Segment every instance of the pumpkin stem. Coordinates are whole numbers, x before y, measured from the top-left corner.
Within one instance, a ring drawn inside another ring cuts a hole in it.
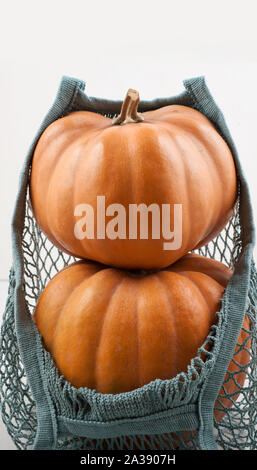
[[[139,114],[137,110],[140,98],[139,95],[138,91],[131,89],[129,89],[124,100],[122,105],[120,114],[115,118],[113,119],[112,124],[115,125],[123,125],[129,123],[134,123],[141,122],[143,121],[143,117]]]

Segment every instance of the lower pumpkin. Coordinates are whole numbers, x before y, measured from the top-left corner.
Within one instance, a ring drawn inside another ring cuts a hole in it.
[[[223,385],[219,392],[219,396],[215,403],[214,408],[219,408],[214,410],[214,416],[216,421],[219,423],[226,414],[226,409],[230,409],[232,405],[237,399],[244,384],[246,377],[245,371],[241,371],[249,362],[250,358],[249,353],[246,349],[250,347],[250,340],[247,332],[243,329],[250,331],[250,322],[248,317],[245,317],[242,328],[239,334],[234,354],[236,363],[232,360],[230,361]],[[170,441],[172,441],[173,448],[178,449],[182,444],[186,449],[191,439],[197,439],[197,431],[191,430],[193,431],[183,431],[180,436],[174,432],[162,434],[161,438],[163,445],[156,443],[153,449],[150,443],[151,436],[144,436],[144,450],[160,450],[169,449]],[[122,449],[125,450],[142,450],[140,440],[140,436],[135,436],[135,440],[132,447],[131,444],[131,439],[126,436]],[[107,440],[103,445],[103,448],[109,449]],[[227,395],[233,395],[230,400]],[[233,381],[233,374],[236,374]]]
[[[40,296],[33,318],[42,337],[46,348],[53,357],[60,373],[75,387],[88,387],[98,392],[115,394],[136,389],[156,379],[169,379],[186,370],[192,358],[196,356],[199,348],[204,342],[210,331],[211,326],[217,322],[216,312],[220,310],[220,302],[232,271],[222,263],[194,254],[188,254],[169,267],[155,272],[134,272],[110,268],[93,262],[79,261],[63,269],[51,280]],[[229,372],[239,372],[236,376],[238,386],[232,378],[226,382],[226,390],[228,394],[235,393],[235,401],[245,380],[246,372],[240,372],[240,365],[245,366],[249,361],[249,354],[245,349],[239,350],[237,346],[237,364],[230,362],[226,378]],[[220,402],[226,407],[230,407],[232,403],[220,390]],[[238,340],[239,344],[245,341],[248,348],[247,334],[241,329]],[[215,411],[215,418],[219,421],[224,415],[224,411]],[[249,323],[245,318],[244,327],[249,330]]]

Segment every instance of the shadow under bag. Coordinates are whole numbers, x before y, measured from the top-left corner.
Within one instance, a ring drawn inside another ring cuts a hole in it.
[[[178,104],[195,108],[207,116],[228,144],[235,160],[238,179],[238,202],[233,218],[216,238],[197,252],[205,256],[217,259],[234,270],[221,303],[217,324],[213,326],[205,342],[184,372],[169,380],[156,380],[134,391],[113,395],[105,395],[86,388],[76,389],[60,375],[49,353],[43,348],[41,338],[31,317],[41,291],[55,274],[75,259],[56,249],[41,231],[32,214],[28,192],[32,156],[39,137],[52,122],[73,111],[86,110],[100,113],[112,117],[119,113],[122,102],[88,97],[84,92],[85,82],[67,77],[63,77],[54,103],[44,120],[29,150],[21,175],[12,224],[13,265],[10,271],[8,296],[1,331],[0,356],[0,390],[2,418],[17,448],[22,449],[194,449],[257,449],[256,427],[257,419],[257,372],[256,339],[257,277],[253,258],[254,236],[254,224],[249,192],[236,149],[221,112],[213,100],[203,77],[184,80],[185,90],[178,96],[148,101],[142,101],[139,105],[139,111],[151,110],[172,104]],[[249,363],[239,371],[227,372],[231,359],[237,364],[237,353],[249,345]],[[226,393],[226,381],[237,380],[237,373],[246,372],[246,380],[239,396]],[[246,314],[249,320],[250,330],[244,329],[246,340],[235,351],[237,339]],[[222,419],[215,421],[214,406],[222,413]],[[201,360],[203,350],[208,360]],[[218,396],[222,389],[222,401]]]

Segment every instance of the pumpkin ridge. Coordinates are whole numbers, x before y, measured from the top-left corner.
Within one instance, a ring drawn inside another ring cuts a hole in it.
[[[185,163],[182,159],[181,166],[181,167],[183,171],[183,175],[185,179],[184,192],[184,197],[186,197],[186,207],[188,207],[189,203],[189,195],[187,190],[188,184],[188,178],[189,180],[188,173],[185,167]],[[175,137],[172,133],[171,131],[170,133],[168,127],[166,130],[167,132],[171,137],[174,145],[177,149],[178,153],[180,151],[180,147],[176,138],[173,137]],[[183,224],[185,215],[187,216],[187,224],[185,225],[190,226],[189,213],[185,214],[183,211],[183,207],[182,206],[182,210]],[[188,247],[189,243],[190,235],[188,231],[186,231],[186,241],[185,246]],[[183,236],[185,240],[185,233],[183,233]]]
[[[181,134],[183,134],[183,140],[189,144],[189,146],[193,147],[198,156],[202,160],[201,167],[201,180],[202,178],[203,169],[208,182],[208,187],[212,186],[213,190],[213,194],[215,194],[215,189],[213,179],[214,178],[210,178],[209,171],[209,161],[207,164],[206,157],[208,152],[204,146],[205,156],[202,152],[198,147],[197,142],[198,138],[196,139],[194,135],[181,129]],[[202,230],[202,234],[199,235],[199,239],[196,241],[195,245],[199,243],[206,235],[207,227],[209,227],[211,219],[204,218],[205,225]],[[188,164],[185,158],[183,162],[184,163],[183,167],[185,172],[185,175],[187,179],[187,187],[191,187],[189,185],[191,181],[191,174],[185,169]],[[210,234],[213,229],[214,224],[211,225]],[[212,167],[215,167],[215,171],[217,174],[217,169],[213,163]],[[213,218],[213,215],[210,211],[209,213]],[[184,151],[184,150],[180,152],[184,155]],[[212,159],[208,155],[208,160]],[[199,191],[203,190],[199,186]],[[189,191],[186,191],[187,196]]]
[[[162,271],[161,273],[157,274],[154,275],[162,287],[162,289],[168,301],[170,308],[171,317],[173,322],[175,331],[177,331],[177,320],[176,315],[171,316],[174,311],[174,306],[172,301],[172,297],[169,292],[168,286],[166,284],[165,280],[165,273],[164,275],[164,276],[160,275],[162,273],[166,271]],[[175,336],[175,347],[176,357],[179,350],[179,341],[177,333]],[[177,371],[173,371],[173,372],[170,377],[174,377],[177,375]],[[173,273],[171,274],[180,275],[177,273]]]
[[[181,146],[178,138],[177,137],[176,128],[182,134],[183,132],[183,138],[186,138],[190,148],[191,144],[191,136],[189,132],[187,133],[182,129],[174,123],[170,125],[164,121],[160,121],[159,127],[165,132],[164,136],[168,136],[172,140],[172,144],[176,149],[178,155],[179,153],[181,157],[180,159],[181,163],[180,167],[180,171],[183,171],[183,178],[181,178],[181,183],[184,177],[185,183],[183,193],[183,198],[187,200],[183,202],[183,206],[190,207],[191,203],[190,201],[188,188],[190,187],[191,183],[191,174],[187,170],[188,161],[184,157],[184,150]],[[183,244],[189,249],[192,237],[189,231],[184,231],[183,236]],[[186,226],[190,226],[190,213],[194,211],[191,207],[191,210],[187,212],[183,211],[183,222]],[[200,238],[195,242],[198,243],[202,239],[202,235],[198,234]],[[168,161],[173,165],[173,159],[169,158],[168,157]],[[197,154],[199,153],[196,145],[195,147]],[[185,217],[186,219],[186,225],[185,222]],[[186,238],[186,243],[184,242]],[[161,138],[161,135],[158,137]],[[177,166],[177,163],[174,164]],[[174,127],[174,129],[171,128]]]
[[[211,165],[212,170],[216,175],[215,186],[212,177],[211,181],[214,188],[213,194],[217,195],[218,191],[216,187],[217,182],[218,182],[222,196],[219,206],[212,215],[216,217],[208,228],[205,234],[195,247],[196,249],[201,242],[201,246],[203,246],[203,241],[205,245],[210,239],[210,234],[212,239],[220,232],[219,224],[219,219],[218,214],[223,213],[223,227],[225,223],[225,219],[228,221],[233,212],[237,197],[237,192],[236,192],[233,203],[227,199],[228,176],[230,175],[232,180],[233,172],[236,180],[236,170],[234,166],[233,154],[230,171],[224,177],[224,173],[220,171],[219,165],[220,167],[221,160],[214,157],[217,155],[217,149],[213,148],[218,145],[223,146],[223,150],[220,151],[223,153],[223,160],[229,160],[230,154],[229,156],[230,150],[226,142],[218,132],[216,136],[206,125],[206,133],[200,131],[196,138],[193,134],[191,138],[192,142],[197,148],[197,140],[201,145],[204,152],[208,157],[208,167]],[[226,210],[224,210],[224,197],[226,201]],[[215,201],[215,197],[213,197],[211,201]],[[215,138],[218,143],[214,143]],[[214,231],[218,226],[218,230]],[[208,170],[206,175],[209,175]],[[197,153],[203,153],[201,151]],[[232,206],[230,210],[228,208]]]
[[[90,259],[101,259],[101,262],[106,264],[111,265],[107,258],[102,256],[102,244],[105,240],[91,239],[86,238],[82,240],[78,240],[82,249],[81,252],[84,259],[84,253],[86,252],[90,254]],[[105,132],[109,131],[113,132],[112,141],[111,145],[115,148],[119,148],[119,144],[120,136],[115,130],[112,126],[110,126],[102,129],[99,129],[91,142],[90,141],[92,152],[96,145],[101,145],[103,148],[103,154],[105,154]],[[104,195],[108,194],[108,188],[116,189],[112,182],[108,180],[108,165],[112,165],[112,158],[105,157],[106,163],[104,168],[102,168],[103,173],[107,174],[107,178],[105,183],[104,192],[96,195]],[[73,194],[73,207],[75,207],[76,190]],[[76,182],[79,177],[79,173],[75,182],[74,188],[79,188],[79,186]],[[116,251],[110,246],[108,253],[109,258],[109,252]],[[97,226],[94,226],[95,231]],[[95,218],[97,215],[95,212]],[[129,159],[127,159],[128,164]],[[106,229],[106,223],[105,228]]]
[[[74,209],[76,206],[75,202],[76,194],[76,186],[77,188],[76,182],[77,178],[77,174],[75,173],[73,184],[74,189],[72,195],[72,205]],[[83,258],[85,258],[89,256],[88,251],[84,245],[83,242],[84,241],[77,238],[77,242],[81,247],[82,252],[83,254]],[[95,251],[94,248],[94,244],[90,243],[90,239],[87,239],[87,244],[90,244],[90,250]],[[81,161],[83,153],[82,154],[80,147],[79,150],[81,154],[79,160],[80,161]],[[74,213],[73,211],[73,220],[75,223],[75,218]],[[90,259],[94,259],[94,257],[90,255]],[[74,236],[75,238],[75,233]]]
[[[194,278],[196,274],[201,277],[208,278],[210,278],[213,282],[213,283],[218,285],[222,288],[224,289],[223,286],[210,276],[207,274],[201,272],[193,271],[185,271],[181,272],[183,276],[190,280],[194,286],[198,291],[202,297],[207,306],[209,312],[211,312],[209,303],[208,302],[204,294],[198,285],[195,279]],[[193,276],[193,278],[191,277],[190,276],[191,273]]]
[[[210,321],[212,318],[212,312],[208,303],[206,299],[198,286],[190,277],[186,275],[186,272],[182,271],[177,272],[169,271],[168,270],[168,274],[174,274],[181,279],[185,278],[188,280],[190,287],[191,290],[199,295],[199,298],[203,301],[203,305],[206,306],[209,316]],[[178,336],[178,349],[176,350],[180,351],[181,349],[181,343],[183,346],[183,336],[182,339]],[[172,303],[172,296],[170,295],[169,286],[167,285],[166,293],[171,300]],[[161,273],[165,274],[161,276],[160,276],[165,283],[165,279],[166,281],[165,271]],[[203,339],[202,343],[205,343],[204,342],[207,337],[209,333],[209,330],[206,334],[206,338]],[[204,274],[204,277],[209,278],[209,279],[214,280],[209,276]],[[201,274],[203,273],[193,272],[193,274]],[[177,326],[178,324],[178,320],[177,322],[175,318],[176,324]],[[212,326],[213,322],[209,322],[212,324],[209,326]],[[198,346],[200,347],[203,345],[201,344]],[[189,359],[191,360],[194,358],[192,357]],[[180,367],[181,372],[182,371],[182,367]],[[195,356],[195,358],[197,354],[197,350]],[[215,280],[214,282],[218,284]],[[189,364],[188,362],[187,367]]]
[[[215,163],[215,156],[212,147],[207,140],[206,141],[200,132],[197,138],[193,134],[191,137],[191,144],[194,145],[206,167],[206,176],[208,179],[208,187],[212,186],[213,190],[212,204],[214,200],[216,204],[216,210],[212,212],[212,217],[207,225],[201,239],[198,240],[195,246],[200,242],[208,237],[214,230],[218,223],[218,216],[222,211],[223,207],[223,203],[215,198],[215,195],[222,194],[222,202],[225,194],[223,181],[218,172],[218,167]],[[212,178],[210,178],[210,165],[212,172]],[[215,174],[215,182],[213,176]],[[198,147],[200,142],[200,148]],[[202,170],[202,164],[201,167]],[[216,203],[219,202],[219,204]]]
[[[111,303],[114,297],[118,290],[119,290],[126,279],[127,278],[122,278],[124,279],[119,279],[115,287],[114,287],[108,300],[108,303],[105,309],[105,314],[104,312],[101,329],[99,336],[99,339],[97,347],[97,351],[95,355],[94,361],[95,367],[94,366],[95,384],[96,384],[95,388],[98,389],[99,377],[97,377],[97,366],[99,353],[101,346],[101,341],[103,336],[105,319],[108,314],[109,309],[111,305]]]
[[[92,275],[89,275],[88,278],[84,279],[80,282],[72,289],[59,313],[58,318],[55,325],[54,332],[52,338],[52,346],[51,350],[54,351],[54,342],[57,330],[59,320],[65,309],[66,305],[70,299],[81,286],[81,285],[89,280],[95,274],[102,271],[102,270],[100,271],[95,272],[97,273],[92,273]],[[67,267],[69,267],[68,265]],[[82,262],[83,264],[83,261]]]
[[[59,237],[56,237],[56,236],[51,227],[51,224],[49,224],[49,212],[48,208],[49,204],[48,203],[49,195],[51,187],[53,184],[54,174],[57,168],[60,161],[66,153],[69,149],[70,150],[73,145],[76,144],[76,138],[73,139],[75,140],[73,140],[67,144],[67,142],[64,153],[62,149],[60,149],[55,160],[53,167],[51,170],[51,178],[47,187],[47,190],[45,196],[45,202],[46,200],[45,209],[45,218],[46,224],[52,236],[57,239],[58,243],[60,243]]]
[[[69,311],[66,311],[66,310],[70,303],[72,306],[72,300],[76,300],[76,296],[78,291],[81,290],[82,292],[86,290],[85,286],[84,288],[83,288],[87,283],[88,282],[92,283],[92,278],[93,278],[98,275],[102,274],[102,270],[95,272],[88,276],[88,278],[82,280],[71,293],[66,301],[64,306],[61,310],[61,315],[66,315],[66,318],[70,317],[69,316]],[[54,346],[52,350],[53,351],[50,351],[54,358],[55,357],[60,358],[59,349],[58,350],[59,345],[54,342]],[[55,330],[55,339],[59,330],[58,332],[58,327],[62,327],[61,320],[60,322],[61,316],[59,316],[57,323],[56,321],[57,327]],[[78,309],[76,313],[79,313],[81,316],[85,310],[83,307]],[[70,378],[67,378],[66,374],[67,370],[63,372],[67,380],[70,381]],[[91,361],[95,364],[94,359],[95,358],[91,357]],[[57,363],[57,368],[59,368],[60,363],[59,365],[58,358]],[[69,345],[68,350],[69,352],[70,347]],[[95,380],[94,381],[94,385],[96,385]],[[114,290],[116,286],[117,285],[115,285]],[[66,343],[66,347],[67,349],[67,345]],[[78,314],[77,317],[78,319]],[[95,371],[95,366],[94,369]]]
[[[110,123],[110,119],[109,117],[102,114],[98,111],[80,110],[78,111],[73,111],[66,116],[65,115],[64,119],[71,120],[72,118],[77,116],[82,117],[91,117],[94,124],[95,124],[99,121],[105,122],[105,123],[109,125]],[[86,122],[87,122],[85,118],[85,123],[83,126],[79,126],[81,131],[84,127],[85,126],[87,130],[88,128]]]
[[[211,122],[202,118],[206,117],[202,114],[201,116],[193,114],[188,115],[176,113],[176,115],[167,111],[167,116],[164,115],[153,121],[159,125],[164,125],[168,127],[172,127],[174,131],[178,131],[180,132],[183,130],[187,131],[190,134],[194,134],[194,132],[199,130],[200,127],[208,130],[210,127],[210,123],[212,126],[212,130],[217,132]]]
[[[184,139],[188,140],[189,146],[194,145],[197,155],[203,157],[203,161],[206,168],[206,174],[208,178],[208,183],[212,185],[214,196],[218,192],[214,184],[213,178],[209,178],[209,165],[211,162],[212,171],[214,170],[216,175],[215,184],[219,184],[223,195],[226,194],[226,185],[223,180],[219,175],[218,166],[215,162],[215,151],[206,137],[204,132],[208,133],[209,136],[220,137],[220,143],[227,145],[223,140],[219,133],[214,135],[217,132],[214,126],[210,130],[209,122],[204,120],[199,124],[198,119],[194,116],[187,116],[187,118],[181,117],[181,126],[176,122],[155,119],[158,126],[166,130],[176,145],[180,153],[182,153],[176,139],[176,132],[171,132],[177,130],[181,134],[183,134]],[[223,205],[219,204],[219,208],[215,212],[216,216],[210,228],[205,222],[205,224],[208,228],[204,233],[197,241],[196,247],[204,240],[211,234],[217,225],[218,217],[219,214],[222,210]],[[184,174],[188,182],[188,178],[185,163],[183,166]],[[192,126],[184,126],[187,120],[192,122]],[[201,148],[199,150],[197,143],[200,142]],[[193,134],[197,130],[197,137]],[[208,159],[208,165],[206,161],[206,155]],[[203,156],[202,150],[204,151],[205,155]],[[215,216],[213,212],[212,217]],[[176,120],[177,122],[177,114],[176,116]]]
[[[41,166],[42,164],[42,158],[43,160],[43,165],[45,160],[42,156],[42,153],[40,147],[43,141],[43,148],[44,146],[44,139],[45,135],[43,134],[40,138],[38,142],[38,145],[35,150],[32,162],[32,165],[30,179],[32,183],[32,177],[34,174],[33,169],[35,164]],[[43,223],[43,227],[45,224],[45,230],[50,232],[51,234],[51,230],[48,223],[47,216],[47,196],[49,188],[49,183],[47,186],[47,190],[45,196],[46,206],[45,215]],[[53,169],[55,168],[58,162],[62,155],[62,147],[66,145],[66,141],[61,148],[58,153],[55,157],[53,161]],[[31,187],[31,183],[30,185],[31,202],[32,210],[34,205],[33,203],[33,199]],[[48,145],[55,144],[55,138],[53,137]],[[58,137],[62,137],[62,133],[61,135]],[[33,182],[35,177],[34,175],[33,180]],[[38,176],[37,174],[36,172],[36,176]]]
[[[50,342],[48,335],[47,333],[47,343],[45,339],[44,329],[45,331],[44,321],[42,327],[42,313],[41,309],[38,313],[38,307],[36,307],[33,314],[33,319],[39,330],[41,335],[43,335],[43,340],[45,345],[48,350],[52,349],[53,339],[53,334]],[[60,278],[58,271],[53,277],[49,283],[50,284],[49,289],[51,290],[44,289],[41,293],[39,297],[38,302],[39,304],[45,297],[48,298],[52,294],[52,289],[56,289],[56,282],[58,287],[60,283]],[[83,262],[79,262],[75,262],[70,265],[63,268],[62,273],[65,271],[69,271],[69,273],[76,273],[78,264],[83,266]],[[66,300],[62,307],[58,313],[58,318],[55,324],[55,329],[57,325],[60,314],[70,296],[70,293],[67,294]],[[74,289],[78,286],[75,284]],[[63,283],[67,284],[67,280]]]
[[[209,170],[211,164],[212,174],[216,175],[214,184],[214,178],[209,178],[208,183],[213,185],[213,194],[222,193],[222,202],[220,201],[219,207],[216,208],[215,213],[215,218],[213,221],[212,225],[209,225],[208,229],[205,233],[202,239],[208,238],[208,237],[214,230],[218,223],[218,214],[223,211],[224,203],[224,196],[226,196],[227,183],[224,179],[224,175],[219,173],[219,168],[215,160],[215,154],[214,145],[211,140],[210,135],[211,133],[207,128],[206,133],[208,132],[208,140],[203,132],[199,132],[196,140],[195,134],[191,136],[191,143],[198,149],[198,153],[203,157],[203,161],[207,163],[206,158],[207,156],[208,160],[207,169]],[[205,172],[209,177],[209,171]],[[200,149],[198,148],[199,144],[202,145]],[[217,201],[214,196],[212,200]],[[217,190],[217,185],[220,187]],[[223,156],[226,157],[226,155]]]
[[[59,170],[59,166],[61,158],[63,159],[67,154],[68,156],[71,149],[73,145],[77,154],[77,164],[78,166],[80,161],[84,158],[84,154],[81,150],[81,147],[92,143],[89,138],[91,133],[89,131],[86,136],[84,135],[80,136],[80,138],[77,138],[68,144],[64,152],[60,153],[58,160],[54,166],[52,173],[50,182],[47,189],[46,200],[48,201],[50,191],[53,185],[55,188],[56,186],[54,179],[56,179],[55,173]],[[69,248],[64,246],[64,244],[57,232],[53,230],[52,226],[51,233],[60,244],[60,245],[70,252]],[[73,178],[73,182],[72,187],[75,188],[76,175],[76,171],[72,172]],[[46,201],[46,218],[47,222],[49,218],[48,204]],[[75,190],[72,193],[72,202],[74,208],[74,204]],[[59,211],[55,209],[55,215]],[[84,246],[82,252],[85,250]],[[48,225],[49,228],[49,222]],[[73,217],[74,219],[74,214]]]
[[[192,273],[192,274],[194,278],[195,274],[199,275],[200,277],[209,278],[213,281],[213,283],[218,285],[219,286],[223,289],[223,293],[219,301],[220,302],[224,293],[225,289],[218,281],[209,275],[202,272],[192,271],[186,271],[188,272],[183,272],[183,275],[189,279],[190,279],[192,283],[198,290],[205,302],[208,308],[208,311],[211,313],[210,307],[208,302],[204,294],[200,288],[195,280],[188,276],[187,277],[187,273]],[[219,308],[220,310],[220,306],[219,304]],[[216,318],[216,314],[215,312],[215,316]]]
[[[40,155],[45,152],[44,151],[44,147],[47,143],[47,148],[49,152],[51,146],[57,144],[58,140],[62,140],[63,136],[63,134],[68,134],[69,136],[69,140],[68,138],[62,143],[66,148],[67,143],[70,139],[70,135],[73,135],[74,137],[73,141],[75,141],[77,137],[78,133],[78,130],[73,128],[66,128],[64,125],[59,127],[55,129],[56,122],[60,120],[58,118],[58,120],[51,123],[47,129],[48,129],[48,134],[44,133],[40,136],[34,153],[34,157],[37,159],[38,158],[43,159],[45,158]],[[37,157],[38,153],[40,157]],[[41,147],[43,147],[42,151]]]
[[[183,276],[188,278],[199,292],[207,307],[208,312],[209,314],[210,328],[217,323],[218,320],[217,313],[220,309],[221,305],[221,300],[224,293],[225,288],[218,282],[210,276],[207,274],[201,272],[193,271],[186,271],[188,272],[183,272]],[[218,305],[215,312],[212,311],[210,307],[211,303],[208,303],[208,301],[206,298],[204,293],[197,284],[196,281],[187,275],[188,273],[192,273],[194,278],[195,274],[196,274],[201,277],[212,279],[213,282],[221,287],[223,290],[221,297],[220,297]],[[209,350],[211,348],[211,344],[208,343],[204,348]],[[201,354],[202,360],[206,356],[202,353]],[[206,340],[209,333],[209,331],[206,336]]]
[[[196,253],[188,253],[175,263],[175,264],[163,269],[169,271],[175,269],[175,272],[187,271],[196,272],[200,272],[206,275],[214,280],[224,288],[226,288],[233,271],[224,264],[222,264],[222,271],[221,268],[221,262],[213,259],[203,257]]]

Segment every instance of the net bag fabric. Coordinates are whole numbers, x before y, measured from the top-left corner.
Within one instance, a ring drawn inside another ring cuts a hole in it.
[[[55,101],[43,122],[30,148],[22,170],[12,225],[13,263],[10,273],[8,296],[1,329],[0,358],[0,390],[2,419],[18,449],[147,449],[257,449],[256,415],[257,381],[256,332],[257,278],[253,257],[254,237],[254,224],[249,192],[236,149],[222,114],[212,97],[203,77],[184,80],[184,91],[177,96],[149,101],[141,101],[138,111],[145,111],[172,104],[181,104],[197,109],[210,119],[228,144],[234,156],[238,178],[238,202],[233,217],[223,231],[212,241],[197,252],[203,255],[217,259],[235,270],[225,291],[220,310],[217,314],[218,319],[196,357],[192,359],[187,371],[169,380],[156,380],[133,391],[116,395],[105,395],[86,388],[76,389],[60,375],[49,353],[43,348],[41,338],[32,320],[31,316],[39,295],[50,279],[61,269],[75,260],[53,246],[39,228],[32,214],[28,193],[31,162],[35,146],[41,134],[50,123],[74,110],[89,110],[113,117],[118,114],[122,103],[87,96],[84,92],[85,82],[68,77],[63,77]],[[226,374],[231,359],[237,364],[237,354],[242,348],[249,349],[249,363],[242,368]],[[246,380],[239,394],[229,394],[226,389],[227,382],[232,379],[236,384],[239,371],[246,373]],[[245,315],[249,318],[249,330],[244,328],[246,339],[233,354]],[[222,414],[222,419],[216,420],[213,407]],[[203,362],[203,350],[207,359]]]

